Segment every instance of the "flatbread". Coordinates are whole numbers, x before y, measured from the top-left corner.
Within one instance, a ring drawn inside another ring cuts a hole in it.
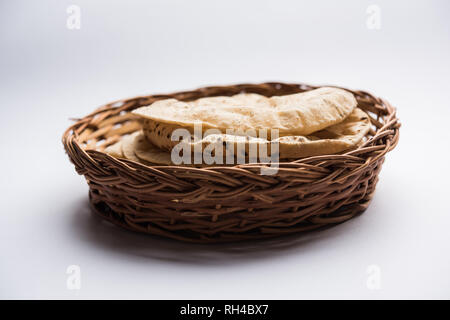
[[[285,136],[272,140],[279,143],[279,159],[298,158],[337,153],[357,147],[370,129],[371,123],[368,115],[357,107],[343,122],[306,136]],[[242,144],[240,150],[245,152],[246,159],[250,153],[250,149],[251,145],[256,145],[258,149],[264,144],[266,148],[269,156],[271,141],[258,137],[227,135],[229,134],[211,134],[198,141],[187,143],[193,153],[197,145],[197,150],[204,150],[208,145],[215,144],[218,146],[224,146],[223,152],[224,158],[227,151],[226,147],[233,148],[235,156],[238,150],[237,145]]]
[[[279,159],[286,159],[301,158],[305,157],[339,153],[357,147],[362,141],[369,130],[371,125],[369,116],[365,112],[357,107],[343,122],[306,136],[285,136],[272,140],[279,142]],[[161,165],[173,165],[170,151],[161,149],[149,142],[142,130],[124,137],[120,142],[108,147],[105,151],[114,156],[121,157],[118,149],[121,144],[121,147],[122,157],[131,160],[146,164]],[[249,155],[252,155],[252,150],[259,150],[263,145],[266,149],[270,157],[271,141],[263,138],[257,137],[222,134],[211,134],[198,141],[192,141],[187,143],[192,155],[196,148],[202,152],[209,146],[216,144],[223,148],[223,165],[226,165],[226,156],[232,147],[233,151],[235,164],[237,159],[238,151],[244,152],[245,163],[249,163]],[[191,165],[203,167],[212,165],[214,166],[221,165],[215,163],[207,165],[203,163]],[[258,157],[256,161],[262,161]]]
[[[142,131],[138,131],[134,135],[133,143],[129,144],[129,148],[134,150],[134,154],[137,158],[137,160],[134,160],[148,165],[174,165],[171,159],[171,152],[169,151],[160,149],[150,143],[146,138]],[[191,160],[192,163],[182,163],[178,165],[192,166],[201,167],[210,166],[203,163],[199,164],[193,164],[194,159],[192,155]]]
[[[122,150],[122,140],[120,140],[114,144],[109,146],[105,149],[105,153],[117,158],[123,158],[124,156]]]
[[[172,141],[171,139],[173,131],[177,129],[185,129],[191,133],[192,136],[193,132],[192,128],[182,127],[178,126],[180,125],[163,123],[149,119],[143,119],[143,131],[148,141],[158,148],[170,151],[179,141]]]
[[[357,147],[361,142],[370,129],[371,124],[369,116],[365,112],[357,108],[342,122],[307,136],[285,136],[274,140],[279,142],[279,146],[280,158],[299,158],[313,156],[339,153]]]
[[[208,107],[219,107],[224,105],[233,106],[240,106],[244,105],[266,107],[270,106],[270,100],[266,97],[262,95],[251,93],[243,93],[230,96],[225,96],[207,97],[198,99],[190,102],[191,105],[197,107],[207,106]]]
[[[133,113],[143,118],[166,124],[187,128],[193,130],[195,124],[201,124],[203,132],[209,129],[218,129],[224,132],[228,129],[239,129],[244,131],[264,129],[269,131],[276,128],[279,132],[279,136],[300,135],[307,135],[343,121],[356,107],[357,102],[352,93],[339,88],[324,87],[317,89],[291,95],[267,97],[255,94],[241,94],[230,97],[216,97],[204,98],[191,102],[184,102],[173,99],[160,100],[148,106],[135,109]]]
[[[171,157],[171,153],[167,151],[159,149],[153,145],[149,142],[147,140],[144,134],[140,131],[136,136],[134,140],[134,152],[137,157],[141,160],[155,164],[168,165],[172,165]]]
[[[142,131],[137,131],[133,133],[122,138],[122,150],[123,154],[126,159],[138,162],[143,162],[136,156],[135,151],[135,139],[141,132]]]
[[[179,124],[165,123],[144,117],[143,119],[143,127],[144,133],[148,140],[150,142],[157,147],[162,149],[171,150],[179,141],[171,141],[171,137],[174,130],[179,129],[187,129],[192,135],[194,131],[192,127],[186,126],[180,126]],[[258,94],[238,94],[231,97],[222,96],[203,98],[190,102],[195,106],[201,106],[214,107],[218,105],[232,105],[247,104],[257,106],[270,106],[269,101],[266,97]]]

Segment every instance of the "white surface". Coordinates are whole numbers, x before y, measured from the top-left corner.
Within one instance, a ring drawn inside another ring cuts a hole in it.
[[[0,23],[1,169],[0,298],[225,298],[450,298],[450,219],[448,206],[449,156],[448,103],[450,68],[449,1],[344,1],[339,3],[331,1],[289,1],[227,2],[197,1],[108,2],[104,1],[5,1],[0,4]],[[83,177],[77,175],[64,152],[60,139],[70,117],[81,117],[106,102],[135,95],[174,91],[206,85],[265,81],[269,80],[337,85],[368,90],[387,99],[396,106],[402,123],[400,145],[387,157],[373,202],[365,214],[335,228],[307,236],[242,245],[198,246],[134,234],[118,229],[91,216],[87,204],[87,187]],[[81,30],[66,29],[66,8],[71,3],[81,7]],[[66,268],[70,265],[81,266],[81,290],[66,289]],[[368,30],[366,9],[371,3],[381,7],[381,30]],[[380,267],[381,290],[369,290],[367,268],[374,264]]]

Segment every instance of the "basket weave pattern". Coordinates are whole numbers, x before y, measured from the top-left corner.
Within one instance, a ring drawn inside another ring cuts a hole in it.
[[[367,135],[367,140],[355,150],[343,154],[310,157],[286,162],[280,162],[278,174],[266,176],[260,174],[261,164],[246,164],[229,167],[217,167],[199,168],[179,166],[149,166],[132,161],[113,158],[102,151],[122,137],[139,129],[141,125],[129,111],[162,99],[173,98],[187,101],[210,96],[229,96],[243,92],[261,94],[267,96],[292,94],[314,89],[318,87],[300,84],[264,83],[209,87],[196,90],[162,95],[153,95],[117,101],[106,105],[74,123],[63,135],[63,145],[78,174],[85,176],[90,188],[89,196],[93,210],[104,218],[120,226],[135,231],[159,235],[185,241],[198,242],[230,241],[270,237],[282,234],[306,231],[343,222],[364,211],[371,200],[386,153],[395,147],[399,138],[399,123],[393,107],[389,103],[366,92],[348,90],[354,94],[358,102],[358,106],[369,114],[373,127]]]

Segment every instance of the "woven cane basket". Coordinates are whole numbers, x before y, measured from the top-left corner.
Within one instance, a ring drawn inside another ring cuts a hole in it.
[[[103,106],[92,113],[78,120],[66,130],[62,140],[66,151],[78,174],[84,175],[90,188],[89,197],[93,211],[112,223],[130,230],[157,235],[190,242],[221,242],[271,237],[283,234],[303,232],[341,223],[364,211],[371,200],[386,153],[392,150],[398,142],[400,126],[393,107],[386,101],[363,91],[354,91],[346,89],[355,95],[359,107],[368,113],[371,119],[372,127],[363,144],[356,149],[343,154],[318,156],[280,162],[278,172],[274,175],[261,175],[261,164],[249,164],[200,168],[181,166],[149,166],[129,160],[117,159],[103,152],[106,147],[118,141],[123,136],[140,129],[140,124],[129,111],[162,99],[172,98],[187,101],[204,97],[224,95],[229,96],[243,92],[256,93],[267,96],[292,94],[314,89],[319,87],[302,84],[262,83],[207,87],[191,91],[144,96],[113,102]]]

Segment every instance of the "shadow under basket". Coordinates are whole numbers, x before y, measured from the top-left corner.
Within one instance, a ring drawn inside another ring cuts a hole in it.
[[[90,188],[89,196],[92,209],[99,215],[115,224],[133,231],[153,234],[189,242],[219,242],[271,237],[291,233],[298,233],[341,223],[364,211],[372,198],[385,155],[395,147],[398,141],[400,126],[393,107],[386,101],[365,92],[348,90],[354,94],[360,108],[370,115],[372,127],[363,143],[356,149],[342,154],[316,156],[279,163],[278,172],[274,175],[261,175],[261,164],[249,164],[230,166],[199,168],[180,166],[159,166],[147,165],[128,160],[115,158],[103,152],[105,148],[140,128],[140,124],[130,111],[162,99],[173,98],[186,101],[212,96],[229,96],[243,92],[260,94],[266,96],[293,94],[319,88],[302,84],[262,83],[207,87],[191,91],[145,96],[113,102],[78,120],[66,130],[62,140],[66,151],[78,174],[84,175]]]

